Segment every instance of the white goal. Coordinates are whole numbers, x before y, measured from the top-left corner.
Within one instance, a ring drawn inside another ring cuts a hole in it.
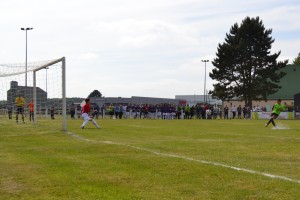
[[[19,95],[25,99],[24,109],[25,121],[31,123],[37,124],[39,119],[58,120],[62,120],[62,126],[63,130],[67,131],[66,118],[66,78],[65,67],[66,69],[65,57],[62,58],[48,61],[34,62],[27,63],[27,68],[24,63],[20,64],[0,64],[0,117],[6,117],[12,120],[16,119],[17,110],[15,100]],[[33,101],[33,110],[31,109],[30,102]],[[33,119],[30,115],[30,112],[33,113]]]

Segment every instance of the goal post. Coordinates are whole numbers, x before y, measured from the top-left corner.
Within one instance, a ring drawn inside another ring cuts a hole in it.
[[[66,83],[65,64],[65,57],[62,57],[62,58],[55,60],[45,64],[42,66],[34,70],[33,71],[33,91],[34,109],[34,122],[36,125],[37,121],[37,103],[36,98],[37,100],[36,81],[36,73],[41,70],[43,69],[47,69],[50,66],[60,62],[62,63],[61,66],[61,76],[62,76],[61,80],[62,86],[61,84],[62,90],[62,95],[61,93],[62,103],[62,127],[65,132],[67,130],[66,119]],[[46,107],[46,115],[48,115],[48,110]]]
[[[60,119],[62,123],[62,128],[65,132],[67,130],[66,111],[66,61],[65,57],[54,60],[28,63],[27,66],[27,71],[24,64],[0,64],[0,117],[7,115],[14,115],[9,119],[13,119],[16,114],[17,114],[15,100],[18,95],[20,95],[25,98],[24,112],[26,121],[30,120],[30,122],[37,124],[40,119],[53,120],[56,124]],[[28,85],[23,86],[25,73],[27,73],[26,82],[28,81]],[[33,110],[29,106],[29,102],[33,101]]]

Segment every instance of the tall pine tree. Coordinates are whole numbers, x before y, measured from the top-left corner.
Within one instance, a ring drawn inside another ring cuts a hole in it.
[[[294,60],[292,64],[296,65],[300,65],[300,52],[298,55]]]
[[[97,91],[99,90],[95,90],[89,94],[88,97],[89,98],[93,97],[97,97],[101,98],[102,96],[101,92]]]
[[[212,62],[215,67],[209,75],[214,80],[218,81],[218,83],[214,84],[214,89],[211,94],[223,100],[229,100],[235,97],[240,98],[245,101],[246,104],[252,107],[252,100],[266,100],[268,95],[277,92],[280,87],[278,84],[280,80],[285,74],[285,73],[278,71],[285,67],[288,61],[276,62],[281,52],[270,54],[271,46],[274,41],[271,36],[272,30],[270,29],[265,29],[263,23],[258,17],[254,18],[246,17],[242,22],[240,26],[236,23],[231,27],[230,31],[226,36],[224,44],[219,44],[216,55],[217,56]]]

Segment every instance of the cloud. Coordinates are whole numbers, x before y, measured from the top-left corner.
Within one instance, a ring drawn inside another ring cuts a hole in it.
[[[95,89],[99,89],[105,96],[132,96],[137,95],[144,96],[173,97],[177,94],[203,94],[204,64],[201,60],[206,59],[211,60],[215,57],[218,43],[223,43],[226,35],[234,23],[241,23],[246,16],[254,17],[259,16],[263,21],[266,28],[272,28],[275,41],[272,48],[272,52],[282,51],[280,59],[294,59],[299,52],[300,18],[300,3],[295,0],[264,0],[241,1],[237,0],[228,1],[218,0],[205,1],[201,0],[162,0],[158,1],[138,0],[115,0],[107,1],[89,0],[84,2],[78,0],[70,1],[46,0],[41,4],[35,0],[17,1],[4,1],[0,8],[0,17],[6,20],[1,20],[0,24],[2,28],[0,40],[1,47],[0,61],[8,63],[23,61],[25,57],[25,33],[20,31],[20,26],[31,26],[35,28],[28,36],[28,55],[29,61],[38,60],[45,60],[65,56],[67,60],[67,69],[70,65],[73,69],[66,71],[72,75],[67,75],[68,96],[86,96]],[[91,70],[93,74],[93,85],[74,87],[81,77],[89,77]],[[209,88],[212,83],[208,76],[213,66],[207,62],[207,86]]]
[[[197,29],[187,26],[183,24],[175,24],[168,22],[160,20],[142,20],[129,18],[113,21],[103,21],[91,24],[88,28],[89,31],[96,31],[98,34],[103,36],[101,40],[109,40],[120,48],[149,48],[153,47],[158,48],[167,48],[173,46],[179,46],[184,47],[188,46],[193,47],[200,45],[200,40],[197,34]],[[114,34],[113,35],[114,40],[110,40],[110,34]]]
[[[98,55],[94,53],[84,53],[80,55],[79,58],[79,59],[86,60],[90,60],[98,58]]]

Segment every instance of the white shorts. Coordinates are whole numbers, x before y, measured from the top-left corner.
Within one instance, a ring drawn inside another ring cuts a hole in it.
[[[87,121],[85,120],[91,120],[91,119],[87,113],[82,113],[82,116],[83,120]]]

